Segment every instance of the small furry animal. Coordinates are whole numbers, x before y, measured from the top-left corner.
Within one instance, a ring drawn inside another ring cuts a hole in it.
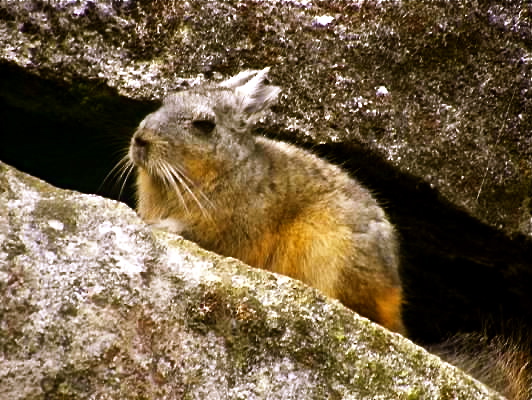
[[[143,120],[131,139],[128,161],[137,167],[138,214],[147,222],[177,233],[209,250],[239,259],[250,265],[296,278],[338,300],[355,311],[394,331],[405,332],[401,315],[402,289],[398,269],[398,244],[394,230],[382,209],[368,191],[341,169],[304,150],[289,144],[254,135],[250,132],[255,119],[277,99],[281,88],[267,84],[268,68],[261,70],[247,70],[219,84],[208,84],[172,94],[165,98],[162,106]]]

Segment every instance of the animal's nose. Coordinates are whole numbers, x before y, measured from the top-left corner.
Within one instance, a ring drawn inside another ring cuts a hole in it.
[[[149,143],[145,140],[137,136],[136,135],[133,139],[134,143],[135,146],[140,147],[146,147],[148,144]]]
[[[132,161],[137,165],[142,165],[146,163],[148,158],[149,146],[149,142],[136,134],[132,139],[130,147],[130,151],[129,154]]]

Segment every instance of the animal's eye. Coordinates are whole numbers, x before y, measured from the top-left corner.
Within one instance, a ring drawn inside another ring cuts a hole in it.
[[[216,125],[214,121],[208,120],[195,120],[193,121],[192,122],[192,126],[197,129],[202,133],[206,135],[210,134],[212,132]]]

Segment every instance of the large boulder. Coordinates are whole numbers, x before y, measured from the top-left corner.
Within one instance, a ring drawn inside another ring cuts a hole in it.
[[[1,159],[61,187],[118,198],[120,190],[101,184],[125,147],[136,125],[164,94],[208,80],[219,80],[246,68],[272,67],[271,79],[284,90],[280,103],[259,123],[257,132],[307,146],[342,165],[373,190],[390,215],[401,236],[402,272],[406,295],[405,320],[412,337],[431,342],[456,330],[475,330],[490,321],[518,320],[527,329],[532,328],[532,201],[532,12],[528,1],[449,2],[244,0],[224,1],[48,1],[0,2],[0,118],[2,122]],[[133,204],[127,183],[122,198]]]
[[[126,205],[96,196],[57,189],[0,162],[0,400],[73,399],[349,399],[503,399],[486,387],[397,334],[390,333],[304,285],[288,278],[252,268],[232,259],[224,259],[178,237],[163,233],[152,233]]]

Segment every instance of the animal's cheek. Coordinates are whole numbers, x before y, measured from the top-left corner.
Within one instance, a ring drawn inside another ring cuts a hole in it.
[[[198,184],[214,181],[223,171],[223,166],[210,158],[209,158],[204,155],[199,155],[195,157],[187,157],[181,161],[184,170],[190,179],[191,179]]]

